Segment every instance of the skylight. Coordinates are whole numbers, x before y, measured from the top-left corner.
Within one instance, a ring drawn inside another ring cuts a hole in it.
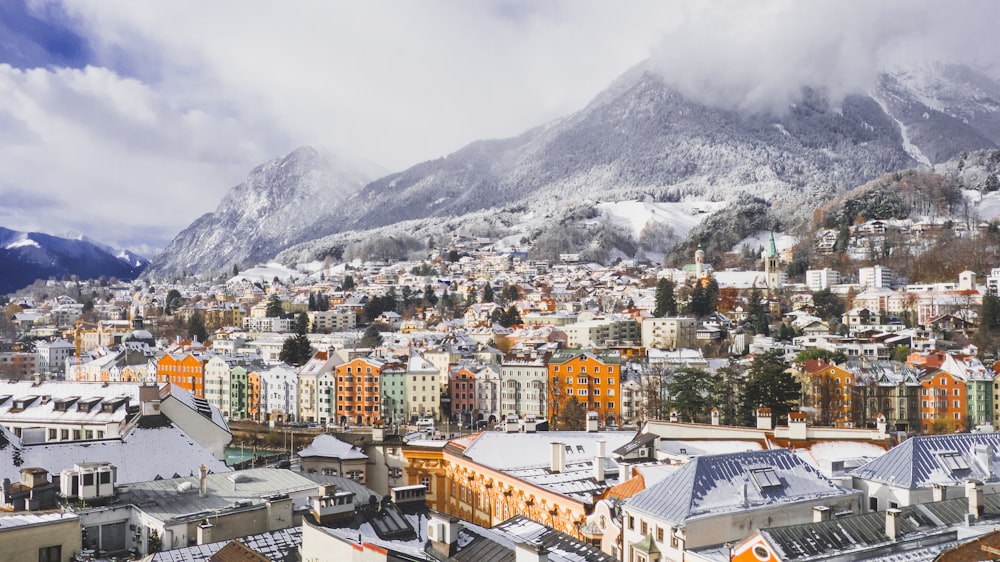
[[[970,470],[970,467],[966,459],[956,451],[943,451],[938,454],[939,462],[947,469],[953,472],[957,471]]]
[[[780,480],[772,467],[762,467],[750,469],[750,474],[758,488],[762,490],[773,488],[780,488],[782,485]]]

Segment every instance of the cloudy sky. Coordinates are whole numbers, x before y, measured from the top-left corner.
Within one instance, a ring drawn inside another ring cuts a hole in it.
[[[654,1],[606,2],[563,0],[366,2],[264,1],[3,0],[0,11],[0,227],[90,238],[151,254],[201,214],[213,210],[227,190],[240,182],[254,165],[309,143],[391,171],[447,154],[476,139],[511,136],[580,108],[623,71],[646,59],[683,92],[716,104],[778,111],[802,84],[825,85],[834,91],[865,90],[880,65],[911,59],[963,59],[987,66],[998,60],[991,27],[1000,19],[997,2],[726,1],[720,2]]]

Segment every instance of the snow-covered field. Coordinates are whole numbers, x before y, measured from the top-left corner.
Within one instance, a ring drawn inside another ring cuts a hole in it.
[[[771,232],[762,230],[740,241],[731,251],[740,253],[745,245],[754,250],[761,248],[766,250]],[[775,231],[775,244],[778,252],[793,247],[798,241],[797,237]]]
[[[275,262],[259,265],[241,272],[240,274],[229,279],[229,282],[239,282],[245,280],[252,282],[261,282],[266,281],[270,283],[275,277],[283,281],[293,277],[298,278],[303,276],[303,273]]]
[[[596,205],[602,216],[617,226],[630,232],[637,238],[644,227],[650,222],[668,225],[673,228],[674,234],[680,238],[685,238],[691,230],[713,213],[727,206],[728,202],[693,201],[665,202],[619,201],[621,202],[603,202]]]

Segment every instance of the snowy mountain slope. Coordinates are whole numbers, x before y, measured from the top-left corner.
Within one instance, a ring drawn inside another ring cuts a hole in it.
[[[621,81],[579,113],[511,139],[478,141],[440,160],[428,162],[372,182],[348,203],[353,213],[344,219],[346,228],[367,228],[425,216],[454,216],[478,209],[553,200],[652,198],[674,200],[688,196],[724,199],[743,189],[781,199],[792,193],[806,194],[815,184],[851,187],[885,171],[914,165],[902,147],[898,127],[871,98],[848,97],[838,111],[816,93],[805,91],[801,102],[785,116],[747,115],[708,107],[680,96],[652,72],[632,70],[628,84]]]
[[[0,294],[12,292],[28,285],[38,279],[61,278],[65,275],[75,275],[82,279],[95,279],[103,276],[107,278],[114,277],[124,280],[132,280],[143,272],[147,264],[145,259],[127,251],[120,254],[129,256],[127,260],[119,258],[119,252],[108,247],[81,239],[67,239],[36,232],[26,233],[0,228]]]
[[[785,114],[751,114],[713,107],[683,96],[642,63],[623,74],[584,109],[509,139],[478,140],[441,159],[425,162],[378,179],[330,205],[317,205],[305,210],[277,186],[296,183],[266,175],[282,158],[256,169],[246,183],[233,190],[216,212],[202,217],[180,235],[150,271],[211,270],[277,257],[282,263],[310,262],[375,232],[421,237],[474,225],[475,230],[530,241],[556,225],[569,224],[572,206],[631,201],[642,203],[625,212],[605,212],[604,220],[630,229],[634,237],[638,219],[624,216],[634,211],[645,217],[647,203],[698,201],[733,202],[742,192],[767,201],[771,217],[764,221],[746,220],[746,227],[758,222],[790,226],[807,221],[818,204],[887,172],[939,163],[971,150],[995,148],[1000,140],[1000,84],[969,67],[930,65],[885,73],[871,95],[855,95],[833,101],[806,87]],[[691,222],[673,220],[674,232],[697,230]],[[305,157],[300,166],[316,164]]]
[[[363,186],[371,177],[367,172],[337,158],[323,154],[311,147],[302,147],[285,156],[270,161],[252,170],[245,181],[231,190],[214,212],[203,215],[178,235],[150,266],[149,273],[155,275],[174,274],[184,271],[217,271],[230,269],[234,264],[239,265],[267,260],[288,246],[334,232],[338,229],[336,222],[330,220],[347,198]]]

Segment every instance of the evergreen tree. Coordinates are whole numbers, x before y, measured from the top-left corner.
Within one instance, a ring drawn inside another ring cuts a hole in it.
[[[314,295],[311,291],[309,294],[308,301],[308,310],[311,311],[316,311],[317,309],[316,300]]]
[[[208,339],[208,335],[203,317],[200,312],[196,312],[190,317],[187,328],[187,333],[189,338],[195,338],[200,342],[205,343]]]
[[[769,334],[769,321],[767,311],[763,303],[763,298],[760,290],[755,287],[750,294],[748,308],[748,322],[752,327],[755,334],[761,334],[765,336]]]
[[[486,303],[490,303],[494,301],[494,292],[490,283],[486,283],[483,288],[481,302]]]
[[[708,312],[708,307],[707,294],[705,289],[700,282],[697,282],[690,293],[687,308],[687,312],[698,318],[706,316]]]
[[[679,420],[695,423],[708,421],[709,411],[712,406],[710,393],[711,385],[711,378],[708,372],[700,369],[685,366],[675,370],[668,386],[671,405],[676,410]]]
[[[655,299],[656,305],[653,313],[655,317],[677,316],[677,304],[675,294],[675,287],[673,281],[667,278],[662,278],[657,283]]]
[[[370,348],[375,348],[381,345],[383,340],[380,332],[379,325],[373,324],[367,327],[360,342],[361,347]]]
[[[438,298],[435,293],[433,288],[430,284],[426,284],[424,288],[423,297],[424,302],[431,306],[437,304]]]
[[[578,401],[577,397],[572,395],[563,405],[557,417],[557,421],[559,430],[566,431],[579,431],[585,429],[586,415],[587,409],[586,405]]]
[[[978,329],[973,341],[979,349],[981,355],[995,358],[1000,350],[1000,296],[999,298],[992,289],[983,297],[980,311]]]
[[[503,293],[503,297],[504,301],[509,303],[519,300],[519,291],[516,285],[511,284],[504,287]]]
[[[522,318],[518,309],[515,305],[510,305],[503,315],[502,325],[508,327],[523,324]]]
[[[813,293],[812,298],[816,316],[824,320],[835,319],[840,320],[845,310],[845,306],[843,300],[828,289],[824,289]]]
[[[239,275],[239,269],[237,264],[234,264],[232,270],[232,276],[234,277]]]
[[[306,335],[309,325],[309,320],[306,313],[300,312],[296,317],[296,335],[288,338],[284,341],[282,349],[279,355],[279,359],[286,363],[297,367],[302,365],[312,357],[314,351]]]
[[[168,291],[165,299],[164,308],[164,314],[169,316],[182,305],[182,297],[180,292],[176,289],[172,289]]]
[[[756,409],[762,406],[772,410],[772,421],[778,421],[785,418],[800,398],[801,394],[801,384],[787,371],[788,367],[779,352],[773,351],[757,356],[748,370],[745,394],[741,410],[741,415],[744,425],[753,425],[756,417]]]
[[[345,291],[353,289],[355,287],[355,283],[352,275],[345,275],[343,280],[342,287]]]
[[[706,298],[705,296],[706,304],[706,315],[716,311],[719,300],[719,286],[717,280],[711,276],[705,286]]]
[[[738,364],[733,363],[719,369],[712,375],[710,393],[712,402],[718,410],[720,417],[720,423],[728,425],[736,425],[740,404],[740,399],[744,392],[743,381]]]
[[[283,312],[282,304],[280,298],[276,294],[272,294],[267,301],[266,310],[266,317],[278,317],[282,316]]]

